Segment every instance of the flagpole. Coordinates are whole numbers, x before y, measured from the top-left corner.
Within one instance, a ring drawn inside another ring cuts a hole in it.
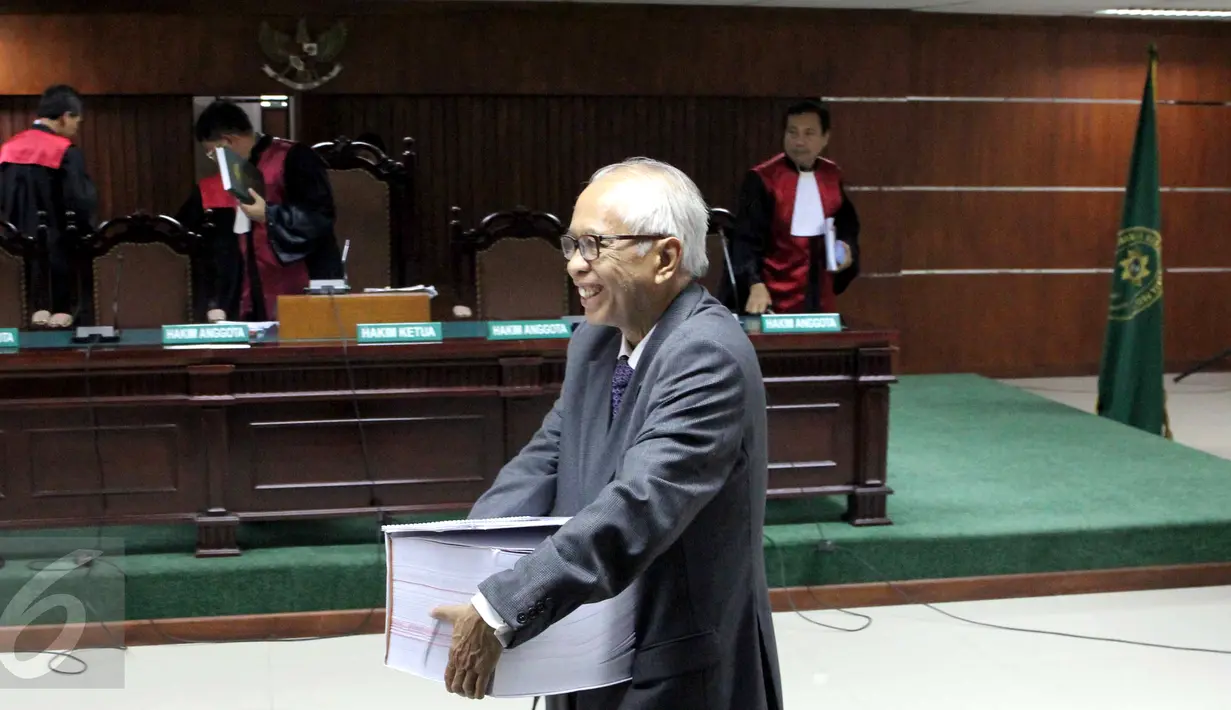
[[[1156,112],[1158,51],[1154,43],[1148,46],[1148,64],[1129,166],[1120,224],[1116,234],[1110,297],[1099,373],[1096,414],[1118,422],[1170,438],[1171,434],[1166,408],[1164,335],[1164,272],[1161,195],[1159,180],[1160,161]]]

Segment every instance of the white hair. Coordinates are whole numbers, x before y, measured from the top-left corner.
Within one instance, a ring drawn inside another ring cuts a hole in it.
[[[710,211],[698,187],[684,172],[669,164],[648,158],[636,157],[601,168],[591,176],[591,183],[609,175],[627,172],[637,179],[624,181],[613,187],[604,200],[620,221],[634,234],[676,236],[682,243],[681,268],[695,279],[704,276],[708,268],[707,237]],[[652,244],[647,241],[640,246],[640,253],[645,254]]]

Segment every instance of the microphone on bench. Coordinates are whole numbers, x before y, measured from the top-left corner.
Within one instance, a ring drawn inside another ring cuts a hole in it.
[[[315,279],[311,280],[305,292],[310,295],[341,294],[349,293],[350,290],[346,268],[350,245],[350,240],[346,239],[341,256],[342,279]]]

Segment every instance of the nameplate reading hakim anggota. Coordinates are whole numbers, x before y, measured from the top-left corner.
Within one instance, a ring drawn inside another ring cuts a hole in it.
[[[814,333],[841,332],[841,322],[840,315],[835,313],[818,313],[820,314],[766,315],[761,315],[761,332],[766,333]]]
[[[525,321],[488,321],[488,340],[508,340],[570,338],[572,333],[572,329],[569,323],[563,320],[529,320]]]

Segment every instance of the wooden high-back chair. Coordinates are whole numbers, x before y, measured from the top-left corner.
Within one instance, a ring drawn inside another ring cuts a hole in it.
[[[518,206],[512,210],[490,214],[473,229],[462,229],[460,207],[451,208],[451,240],[454,252],[454,280],[460,302],[472,305],[475,317],[482,320],[550,319],[570,314],[572,288],[559,242],[566,229],[555,215]]]
[[[352,292],[361,292],[366,288],[408,286],[407,261],[413,256],[415,223],[414,176],[417,159],[412,138],[403,138],[404,149],[400,161],[386,155],[376,146],[340,137],[333,141],[314,144],[313,149],[325,162],[328,168],[336,213],[335,234],[340,248],[350,241],[346,272]]]
[[[9,222],[0,219],[0,328],[29,328],[29,320],[35,311],[47,307],[42,303],[47,297],[45,285],[46,267],[44,243],[32,235],[23,235]]]
[[[122,328],[150,328],[195,321],[198,317],[193,306],[194,269],[199,269],[203,256],[200,238],[185,230],[176,220],[164,215],[153,216],[139,213],[107,221],[93,234],[82,241],[81,250],[87,277],[84,292],[97,325],[112,325]]]

